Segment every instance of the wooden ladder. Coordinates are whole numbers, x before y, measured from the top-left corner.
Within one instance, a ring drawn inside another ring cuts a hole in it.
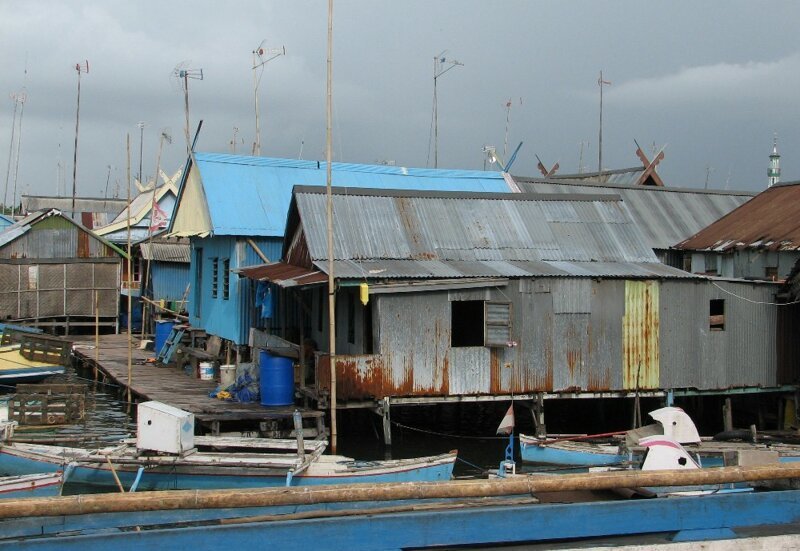
[[[157,362],[164,364],[170,363],[177,349],[180,344],[186,330],[186,326],[182,325],[173,326],[168,336],[156,358]]]

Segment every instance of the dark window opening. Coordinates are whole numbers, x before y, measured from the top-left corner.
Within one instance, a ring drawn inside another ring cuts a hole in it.
[[[373,322],[372,317],[372,300],[363,308],[364,315],[363,318],[363,354],[373,354],[373,330],[372,326]]]
[[[775,282],[778,278],[778,270],[777,266],[767,266],[769,267],[765,267],[765,277],[770,280]]]
[[[325,289],[321,287],[318,290],[317,298],[318,296],[317,305],[317,331],[322,332],[323,328],[323,324],[325,304]]]
[[[725,328],[725,303],[724,299],[712,299],[710,302],[710,308],[709,312],[710,316],[710,330],[723,331]]]
[[[202,283],[203,283],[202,277],[203,271],[203,248],[195,248],[195,263],[196,269],[195,278],[196,276],[194,295],[195,300],[194,303],[194,308],[195,316],[199,318],[201,315],[201,299],[203,291]]]
[[[355,295],[352,293],[347,293],[347,339],[348,343],[353,344],[355,343]]]
[[[230,294],[230,259],[224,259],[222,264],[223,292],[223,299],[228,301]]]
[[[217,298],[218,294],[219,268],[218,258],[214,257],[212,260],[212,281],[211,294],[212,298]]]
[[[691,255],[685,255],[682,260],[683,270],[683,271],[690,272],[692,271],[692,260]]]
[[[451,347],[459,347],[484,346],[484,301],[453,301],[451,304]]]

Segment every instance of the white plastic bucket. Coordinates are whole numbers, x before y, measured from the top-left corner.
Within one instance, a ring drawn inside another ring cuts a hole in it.
[[[213,362],[201,362],[199,365],[199,378],[202,380],[214,380],[214,369]]]
[[[235,383],[236,379],[236,365],[220,365],[220,386],[225,389]]]

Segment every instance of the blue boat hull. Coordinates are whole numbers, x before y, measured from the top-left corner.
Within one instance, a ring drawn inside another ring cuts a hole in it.
[[[241,489],[250,488],[287,486],[286,472],[276,469],[248,469],[232,467],[219,468],[211,472],[202,472],[202,468],[167,466],[145,467],[137,485],[137,490]],[[304,473],[294,475],[288,485],[299,486],[362,483],[407,482],[430,482],[451,480],[454,461],[415,467],[388,473],[374,471],[357,473],[351,475],[315,476]],[[5,448],[0,448],[0,474],[17,475],[65,470],[65,480],[69,483],[75,483],[116,488],[117,484],[111,469],[106,465],[66,465],[14,455]],[[115,471],[122,485],[127,489],[131,488],[139,475],[137,466],[125,465],[115,465]]]

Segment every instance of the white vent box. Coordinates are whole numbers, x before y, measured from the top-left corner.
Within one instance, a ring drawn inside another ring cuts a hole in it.
[[[138,404],[137,411],[137,448],[147,450],[176,454],[181,454],[194,449],[194,418],[193,414],[157,401],[149,401]]]

